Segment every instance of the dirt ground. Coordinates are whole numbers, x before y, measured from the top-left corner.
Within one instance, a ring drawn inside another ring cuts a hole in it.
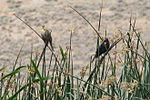
[[[36,34],[20,21],[11,14],[16,13],[20,17],[25,20],[36,30],[41,34],[41,26],[45,25],[48,29],[52,29],[52,33],[54,48],[55,46],[56,54],[59,50],[59,46],[62,46],[64,48],[69,45],[70,30],[74,30],[72,41],[73,55],[75,69],[79,69],[88,63],[91,55],[95,53],[96,41],[96,35],[93,30],[79,15],[69,8],[70,5],[80,12],[96,27],[98,26],[98,22],[101,0],[0,0],[0,67],[5,66],[10,68],[15,60],[18,53],[22,45],[24,44],[23,50],[21,56],[19,60],[24,64],[29,63],[30,58],[29,60],[31,49],[32,44],[34,51],[38,51],[41,52],[43,46],[43,42],[38,38]],[[143,33],[143,41],[149,41],[150,39],[149,35],[150,31],[150,0],[103,0],[104,4],[102,14],[101,35],[103,36],[106,29],[109,37],[110,38],[121,29],[123,33],[127,31],[129,26],[129,19],[132,13],[133,16],[136,17],[137,21],[136,27]]]

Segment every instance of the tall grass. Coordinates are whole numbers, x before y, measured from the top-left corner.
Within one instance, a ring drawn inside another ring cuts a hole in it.
[[[0,75],[1,79],[0,80],[0,100],[110,100],[135,100],[150,99],[150,79],[149,81],[150,73],[150,54],[147,49],[146,42],[143,42],[141,35],[141,33],[136,30],[136,20],[130,18],[129,25],[129,29],[126,33],[122,33],[120,29],[117,34],[119,37],[114,39],[109,49],[100,57],[92,62],[91,61],[81,69],[80,75],[74,75],[74,66],[73,62],[74,62],[72,54],[72,31],[70,34],[70,40],[69,38],[70,43],[69,48],[65,49],[60,46],[60,54],[57,56],[54,49],[52,48],[52,44],[48,43],[52,40],[48,40],[52,37],[47,37],[47,35],[50,36],[51,32],[48,34],[40,34],[35,30],[26,22],[16,15],[15,16],[25,24],[32,30],[43,40],[44,45],[40,55],[36,55],[35,58],[31,53],[30,63],[27,65],[19,66],[17,65],[19,56],[23,49],[20,50],[13,67],[11,72],[7,74],[2,72],[4,68],[0,69],[1,74]],[[99,24],[97,29],[79,12],[75,8],[71,8],[76,12],[86,21],[97,34],[97,48],[104,37],[99,32],[100,30],[102,7],[100,11]],[[28,71],[28,75],[24,77],[21,77],[21,74],[23,74],[25,69]],[[112,49],[121,49],[121,51],[116,51],[112,52]],[[46,57],[50,58],[49,62],[47,65]],[[46,56],[48,50],[52,53]],[[121,47],[118,45],[124,45]]]

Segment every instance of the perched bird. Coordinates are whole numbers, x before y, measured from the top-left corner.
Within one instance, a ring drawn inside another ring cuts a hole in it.
[[[96,58],[97,58],[107,51],[109,48],[110,44],[108,38],[105,38],[105,39],[102,43],[97,49],[94,57],[92,61]]]
[[[53,50],[52,39],[51,32],[53,32],[46,29],[45,28],[44,26],[42,27],[44,32],[45,33],[41,34],[41,36],[42,38],[46,45],[47,44],[48,46],[48,42]]]

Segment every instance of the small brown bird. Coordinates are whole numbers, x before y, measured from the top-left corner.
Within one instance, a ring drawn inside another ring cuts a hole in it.
[[[41,34],[42,40],[43,38],[44,43],[48,45],[49,42],[50,44],[50,45],[53,51],[52,39],[51,32],[53,32],[46,29],[45,29],[44,25],[43,28],[44,32],[45,33]]]
[[[105,39],[102,43],[97,49],[94,57],[92,61],[96,58],[97,58],[107,51],[109,48],[110,44],[108,38],[105,38]]]

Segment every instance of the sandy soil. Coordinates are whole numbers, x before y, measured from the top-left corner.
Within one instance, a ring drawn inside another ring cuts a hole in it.
[[[10,66],[10,68],[16,57],[20,48],[24,42],[23,52],[21,54],[21,59],[18,60],[23,62],[21,64],[28,64],[31,50],[31,44],[33,44],[34,51],[35,50],[39,49],[37,50],[41,51],[43,46],[43,42],[36,36],[36,34],[11,14],[14,12],[23,19],[25,20],[41,34],[41,26],[44,25],[49,29],[52,29],[53,43],[57,52],[59,50],[59,46],[62,46],[64,48],[69,45],[70,30],[74,30],[72,41],[74,62],[75,69],[78,69],[85,65],[89,62],[91,55],[95,53],[96,35],[92,29],[82,18],[69,8],[70,5],[79,11],[96,27],[98,26],[98,20],[100,5],[100,0],[0,0],[0,66]],[[150,0],[104,0],[104,6],[102,14],[102,22],[101,33],[103,33],[106,29],[110,38],[116,33],[118,29],[122,30],[124,32],[128,30],[129,20],[131,13],[137,18],[137,28],[144,33],[143,38],[146,42],[150,40],[149,34],[150,32]]]

